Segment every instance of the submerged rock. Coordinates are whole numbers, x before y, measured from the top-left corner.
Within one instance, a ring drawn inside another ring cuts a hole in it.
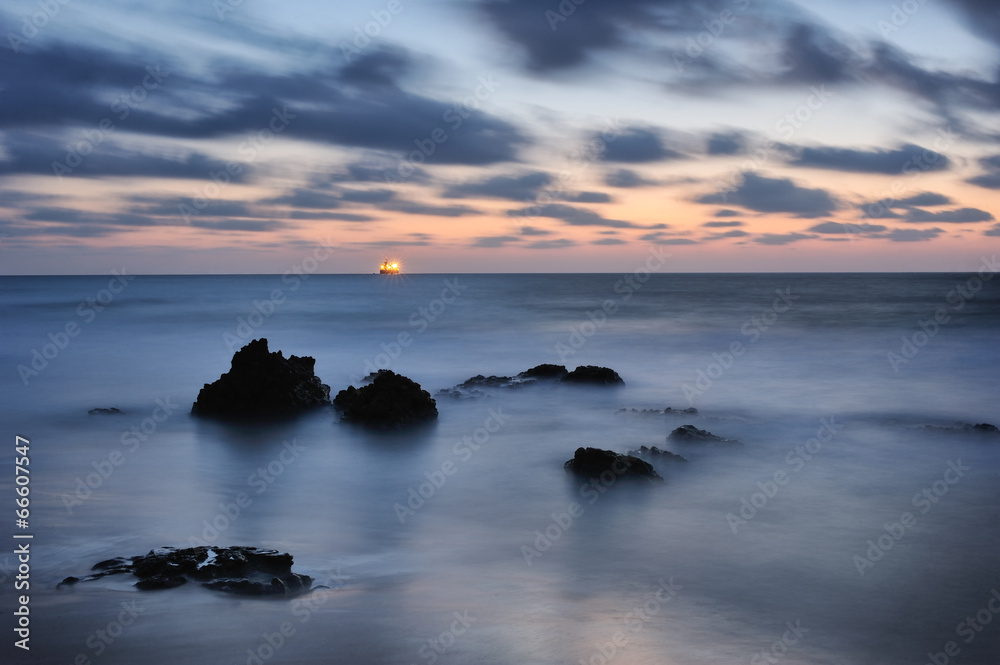
[[[115,407],[105,408],[97,407],[99,408],[93,408],[88,411],[88,415],[120,415],[124,413],[121,410]]]
[[[687,464],[688,460],[682,456],[669,451],[659,449],[657,446],[648,447],[644,445],[638,450],[632,450],[627,452],[628,455],[639,457],[649,457],[661,461],[678,462]]]
[[[209,546],[181,549],[167,547],[159,548],[144,555],[128,558],[118,558],[100,562],[92,567],[94,573],[84,578],[67,577],[60,583],[60,587],[119,574],[131,574],[140,579],[133,585],[142,590],[157,590],[173,588],[194,580],[209,589],[246,595],[288,595],[310,590],[312,577],[292,572],[293,557],[289,554],[250,547],[235,546],[225,548]]]
[[[739,441],[718,436],[707,431],[697,428],[692,425],[684,425],[673,430],[666,439],[685,443],[720,443],[735,444],[742,445]]]
[[[311,357],[291,356],[285,360],[281,351],[269,352],[267,338],[262,338],[251,342],[234,354],[230,370],[212,384],[205,384],[192,407],[193,414],[221,417],[269,417],[289,415],[330,403],[330,388],[321,382],[314,372],[315,360]]]
[[[601,480],[603,484],[607,485],[611,482],[605,482],[606,474],[611,474],[611,479],[624,478],[646,482],[662,481],[663,479],[649,463],[634,456],[618,454],[612,451],[589,447],[585,448],[581,447],[575,451],[573,459],[569,460],[564,464],[564,468],[568,471],[583,477]]]
[[[342,411],[342,420],[382,429],[390,429],[423,423],[437,418],[438,414],[435,401],[426,390],[422,390],[420,385],[406,377],[385,369],[379,371],[370,384],[359,388],[352,386],[339,392],[333,401],[334,407]]]
[[[923,426],[923,429],[934,431],[951,432],[976,433],[980,434],[995,435],[1000,434],[1000,428],[994,425],[987,423],[972,424],[968,423],[957,423],[951,426],[929,425]]]
[[[562,377],[562,382],[602,385],[623,385],[624,381],[615,371],[609,368],[587,365],[585,366],[580,366]]]

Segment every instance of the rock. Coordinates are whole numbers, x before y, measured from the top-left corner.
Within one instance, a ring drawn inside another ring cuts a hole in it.
[[[699,429],[691,425],[684,425],[673,430],[667,437],[667,439],[684,443],[717,443],[740,444],[739,441],[724,438],[713,434],[705,430]]]
[[[644,445],[637,451],[628,451],[626,454],[637,457],[650,457],[660,461],[666,461],[673,462],[686,463],[689,461],[682,456],[669,451],[659,449],[657,446],[648,447]]]
[[[602,483],[607,485],[602,476],[609,472],[616,481],[619,477],[644,482],[662,481],[662,478],[649,463],[630,455],[623,455],[610,451],[589,447],[585,448],[581,447],[575,451],[574,458],[564,463],[564,468],[568,471],[583,477],[595,479],[600,478]]]
[[[978,432],[985,433],[989,433],[993,434],[1000,433],[1000,428],[994,425],[987,423],[979,423],[981,424],[972,425],[971,429]]]
[[[109,408],[94,408],[89,410],[88,413],[90,415],[121,415],[123,412],[119,409],[115,407]]]
[[[950,426],[930,425],[922,425],[922,429],[934,431],[947,432],[953,432],[974,433],[992,435],[1000,434],[1000,430],[994,425],[987,423],[972,424],[960,422]]]
[[[608,368],[595,366],[585,365],[587,366],[580,366],[563,376],[561,380],[565,382],[583,384],[608,385],[623,385],[624,381],[615,371]]]
[[[211,384],[205,384],[192,408],[194,414],[221,417],[266,417],[285,416],[330,403],[330,388],[321,382],[314,372],[315,359],[308,357],[291,356],[285,360],[281,351],[269,352],[267,338],[262,338],[251,342],[234,354],[230,371]]]
[[[397,428],[423,423],[437,418],[438,414],[435,401],[427,391],[421,389],[420,385],[404,376],[396,374],[390,370],[380,370],[370,385],[356,389],[353,385],[339,392],[333,402],[334,406],[341,411],[343,420],[376,428],[387,429]]]
[[[75,584],[81,580],[75,576],[70,576],[63,579],[57,586],[57,588],[64,586],[70,586]]]
[[[205,546],[182,549],[169,547],[159,548],[141,556],[106,560],[94,565],[92,570],[99,571],[83,579],[68,576],[59,586],[99,579],[108,575],[129,573],[140,579],[133,585],[142,590],[157,590],[173,588],[193,580],[210,589],[244,595],[288,595],[310,590],[313,578],[290,571],[294,560],[290,554],[250,547],[235,546],[226,548]]]
[[[540,364],[525,371],[518,374],[518,378],[523,379],[534,379],[538,380],[555,379],[562,379],[568,372],[565,366],[561,365],[547,364]]]
[[[691,407],[683,409],[675,409],[670,407],[666,407],[662,413],[669,414],[674,414],[695,415],[699,414],[697,408]]]

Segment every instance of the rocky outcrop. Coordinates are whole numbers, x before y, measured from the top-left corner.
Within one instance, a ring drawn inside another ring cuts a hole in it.
[[[623,379],[613,370],[609,368],[588,365],[580,366],[563,376],[561,380],[568,383],[602,385],[624,385]]]
[[[123,413],[121,410],[115,407],[105,408],[97,407],[99,408],[93,408],[88,411],[88,415],[122,415]]]
[[[656,461],[662,461],[671,462],[686,463],[689,461],[682,456],[669,451],[659,449],[657,446],[648,447],[644,445],[638,450],[631,450],[626,453],[629,455],[642,458],[643,457],[651,458]]]
[[[406,377],[385,369],[379,371],[370,384],[357,388],[351,386],[339,392],[333,401],[334,406],[342,412],[342,420],[380,429],[391,429],[420,424],[437,418],[438,414],[435,400],[418,384]]]
[[[725,438],[715,435],[705,430],[697,428],[692,425],[684,425],[673,430],[667,437],[668,440],[683,443],[716,443],[733,444],[742,445],[739,441]]]
[[[192,408],[194,414],[226,418],[239,417],[263,418],[292,415],[330,402],[330,388],[321,382],[314,372],[315,360],[311,357],[291,356],[285,360],[281,351],[269,352],[267,338],[262,338],[251,342],[234,354],[230,370],[212,384],[205,384]]]
[[[663,480],[650,463],[634,456],[618,454],[612,451],[588,447],[580,447],[575,452],[573,459],[567,461],[563,466],[567,471],[589,479],[599,479],[605,485],[610,484],[609,480],[626,479],[644,482],[655,482]]]
[[[289,554],[250,547],[225,547],[202,546],[183,549],[168,547],[159,548],[144,555],[128,558],[121,557],[100,562],[92,567],[92,574],[83,578],[67,577],[60,583],[60,587],[98,579],[111,575],[130,574],[139,579],[134,586],[143,590],[157,590],[173,588],[194,581],[210,589],[236,594],[256,596],[277,596],[298,594],[311,589],[312,577],[292,572],[293,557]]]
[[[568,372],[565,366],[561,365],[547,364],[540,364],[525,371],[518,374],[518,378],[523,379],[545,380],[549,379],[553,380],[557,379],[561,379],[566,376]]]

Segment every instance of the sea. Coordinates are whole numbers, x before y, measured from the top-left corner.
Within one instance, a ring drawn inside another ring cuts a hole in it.
[[[1,277],[0,430],[3,440],[0,582],[2,662],[62,665],[467,664],[854,665],[986,665],[1000,660],[1000,436],[980,424],[1000,425],[1000,279],[987,261],[977,274],[666,274],[643,267],[619,274],[459,274],[331,275],[298,271],[282,275]],[[542,363],[609,366],[623,378],[624,386],[535,385],[491,389],[461,398],[439,395],[437,422],[413,430],[374,432],[341,422],[331,406],[273,424],[219,422],[189,413],[201,387],[227,372],[235,349],[263,337],[273,351],[315,358],[316,374],[336,393],[378,369],[391,368],[435,395],[476,375],[513,375]],[[165,591],[139,591],[131,577],[117,576],[59,587],[66,576],[84,577],[98,561],[202,544],[269,548],[294,555],[294,570],[315,578],[311,594],[279,599],[228,595],[190,584]],[[645,445],[681,454],[687,463],[648,458],[665,482],[639,485],[611,475],[590,483],[563,470],[579,446],[625,453]],[[668,436],[685,424],[741,444],[684,443]]]

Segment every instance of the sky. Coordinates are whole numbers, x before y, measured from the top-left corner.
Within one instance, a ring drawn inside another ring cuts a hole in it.
[[[8,0],[0,11],[0,274],[282,273],[322,255],[321,273],[370,273],[386,256],[401,261],[404,272],[617,272],[642,267],[651,254],[668,257],[665,271],[974,271],[1000,248],[1000,10],[994,0],[379,0],[201,0],[194,2],[79,0]]]

